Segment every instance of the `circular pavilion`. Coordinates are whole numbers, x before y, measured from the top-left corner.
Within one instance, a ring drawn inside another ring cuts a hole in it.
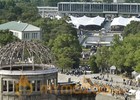
[[[41,99],[42,93],[42,89],[49,85],[53,84],[56,85],[57,83],[57,70],[54,65],[54,58],[51,53],[49,49],[39,43],[31,41],[23,41],[19,42],[14,42],[9,44],[5,46],[0,49],[0,92],[1,90],[0,96],[0,100],[40,100],[38,99],[43,100]]]

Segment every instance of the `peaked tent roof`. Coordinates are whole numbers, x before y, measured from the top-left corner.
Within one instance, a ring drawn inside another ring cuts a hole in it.
[[[115,25],[123,26],[127,26],[125,25],[129,24],[129,18],[125,18],[121,16],[120,17],[114,18],[111,24],[111,26],[117,26]]]
[[[93,18],[88,22],[88,25],[93,25],[102,26],[100,25],[104,22],[105,18],[98,16],[97,16]]]
[[[131,21],[140,21],[140,18],[135,18],[137,17],[133,16],[129,19],[129,25]]]
[[[117,26],[115,25],[124,26],[128,26],[126,25],[130,24],[131,21],[140,21],[140,18],[137,18],[134,16],[130,18],[125,18],[121,16],[120,17],[114,18],[111,24],[111,26]]]
[[[12,22],[8,22],[0,25],[0,30],[6,30],[6,29],[18,31],[40,31],[40,28],[37,27],[33,25],[26,23],[21,22],[11,21]]]
[[[93,25],[102,26],[100,25],[104,22],[105,18],[99,16],[95,17],[86,17],[88,16],[78,17],[70,16],[71,21],[68,21],[72,23],[76,26],[77,29],[80,25],[86,26],[89,25]]]

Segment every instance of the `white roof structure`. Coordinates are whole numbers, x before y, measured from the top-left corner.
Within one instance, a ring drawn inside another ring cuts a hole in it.
[[[130,18],[125,18],[121,16],[120,17],[114,18],[111,24],[111,26],[118,26],[116,25],[121,26],[128,26],[126,25],[130,24],[131,21],[140,21],[140,18],[137,18],[134,16]]]
[[[129,23],[132,21],[140,21],[140,18],[135,18],[137,17],[133,16],[129,19]]]
[[[88,16],[78,17],[70,16],[71,21],[69,21],[69,23],[73,23],[76,27],[77,28],[81,25],[85,26],[89,25],[93,25],[102,26],[100,25],[104,22],[105,18],[99,16],[95,17],[86,17]]]
[[[21,32],[26,31],[40,31],[41,29],[40,28],[30,24],[21,22],[22,21],[15,22],[17,21],[10,21],[12,22],[8,22],[0,25],[0,30],[7,30],[5,29],[13,30]]]
[[[117,26],[115,25],[123,26],[127,26],[125,25],[129,24],[129,18],[125,18],[120,16],[121,17],[114,18],[111,24],[111,26]]]

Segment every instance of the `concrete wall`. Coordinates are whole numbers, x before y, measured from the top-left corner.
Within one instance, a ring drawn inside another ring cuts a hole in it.
[[[17,95],[16,92],[15,88],[16,86],[15,82],[18,83],[20,79],[20,76],[15,76],[5,75],[1,75],[0,78],[0,85],[1,83],[0,88],[0,100],[19,100],[21,96],[22,97],[25,99],[22,99],[21,100],[40,100],[38,99],[43,100],[41,99],[43,94],[42,95],[41,89],[39,92],[37,89],[37,83],[36,84],[35,91],[31,91],[33,92],[31,94],[24,92],[25,93],[24,96]],[[53,84],[49,82],[55,81],[54,82],[54,84],[57,84],[57,73],[48,73],[50,74],[42,75],[36,75],[32,76],[34,75],[27,76],[29,81],[30,81],[31,84],[32,81],[36,81],[37,82],[39,80],[41,83],[40,87],[41,85],[45,85],[47,86],[49,84]],[[11,83],[12,81],[14,85],[13,86],[13,91],[9,91],[9,80]],[[4,88],[3,80],[4,82],[6,81],[7,86],[7,90],[5,91],[3,91],[3,86]]]

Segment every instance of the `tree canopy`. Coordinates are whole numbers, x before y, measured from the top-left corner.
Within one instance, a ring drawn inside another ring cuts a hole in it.
[[[128,36],[130,34],[136,34],[140,32],[140,22],[136,21],[131,21],[131,23],[127,25],[124,29],[123,36]]]
[[[13,36],[13,34],[7,30],[3,31],[5,30],[1,30],[0,33],[0,46],[6,45],[7,44],[11,42],[19,40],[17,37]]]
[[[80,52],[79,52],[81,49],[79,43],[79,42],[76,38],[76,37],[70,34],[60,34],[60,36],[59,34],[53,42],[53,45],[52,50],[56,56],[57,60],[58,67],[59,66],[63,68],[74,68],[79,67],[79,62]]]
[[[126,3],[140,3],[140,0],[125,0]]]
[[[24,22],[32,22],[38,19],[39,17],[40,19],[40,15],[38,14],[38,10],[36,6],[28,2],[17,2],[13,0],[9,0],[5,1],[0,1],[0,14],[1,12],[0,17],[0,23],[3,23],[9,21],[18,20],[22,20]]]
[[[89,60],[89,62],[88,62],[91,69],[94,73],[98,73],[99,72],[99,68],[97,66],[96,59],[95,55],[92,55]]]
[[[108,3],[112,3],[114,1],[112,0],[103,0],[103,2]]]

